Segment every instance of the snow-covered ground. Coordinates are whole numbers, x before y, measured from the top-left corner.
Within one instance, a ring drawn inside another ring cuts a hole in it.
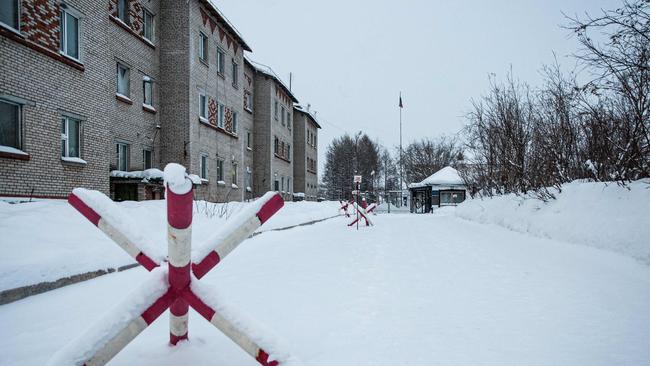
[[[468,200],[457,208],[456,213],[459,217],[482,223],[495,224],[520,232],[614,251],[633,257],[650,265],[650,179],[633,182],[626,187],[611,183],[596,183],[574,182],[562,186],[561,192],[556,195],[557,199],[545,203],[537,199],[513,195],[507,195],[481,199]]]
[[[349,219],[339,218],[285,231],[276,231],[250,238],[201,281],[216,287],[220,294],[282,337],[293,353],[309,365],[546,365],[635,365],[650,365],[650,267],[619,253],[524,234],[493,225],[486,225],[457,218],[452,210],[443,210],[434,215],[377,215],[374,220],[377,226],[357,231],[346,226]],[[145,269],[137,268],[66,287],[0,307],[0,365],[43,365],[49,357],[145,280]],[[257,363],[191,310],[189,329],[190,341],[175,347],[168,346],[169,322],[166,313],[115,357],[110,365],[212,365],[253,366]],[[71,241],[80,233],[67,233]]]
[[[0,257],[0,291],[47,281],[52,281],[72,275],[103,269],[120,267],[135,262],[130,257],[99,230],[90,223],[64,200],[43,200],[35,202],[16,204],[10,204],[0,201],[0,247],[3,253]],[[166,214],[164,201],[119,202],[118,204],[136,222],[144,234],[150,237],[166,251]],[[287,202],[283,208],[262,227],[260,231],[289,226],[337,215],[338,202]],[[242,209],[246,203],[228,203],[227,208],[222,204],[211,204],[200,201],[195,203],[193,226],[193,237],[196,242],[207,237],[228,217]]]

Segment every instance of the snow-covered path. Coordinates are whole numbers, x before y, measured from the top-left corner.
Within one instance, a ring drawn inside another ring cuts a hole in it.
[[[378,215],[375,228],[348,229],[343,218],[285,231],[267,233],[248,240],[204,279],[254,317],[283,337],[294,353],[309,365],[650,365],[650,267],[622,255],[582,246],[531,237],[490,225],[477,224],[450,216],[412,215]],[[54,351],[84,329],[140,282],[146,272],[140,268],[81,283],[0,307],[0,365],[42,365]],[[112,365],[254,365],[258,364],[195,313],[190,314],[190,342],[174,348],[168,346],[168,318],[166,313],[113,360]]]

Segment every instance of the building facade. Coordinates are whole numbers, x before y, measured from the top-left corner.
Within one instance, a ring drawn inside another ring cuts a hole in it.
[[[257,194],[272,190],[280,192],[285,200],[293,200],[293,162],[294,158],[293,143],[293,104],[299,102],[270,68],[249,61],[250,67],[254,69],[254,137],[254,166],[253,191]]]
[[[294,163],[294,188],[296,197],[311,201],[316,201],[319,195],[318,190],[318,150],[317,152],[318,131],[321,127],[312,113],[309,106],[305,107],[297,104],[294,107],[294,144],[295,154]]]
[[[171,161],[182,164],[197,177],[196,198],[214,201],[246,200],[259,196],[269,190],[278,190],[289,200],[293,191],[293,104],[298,101],[275,75],[260,69],[244,58],[244,51],[252,51],[242,37],[211,2],[204,0],[177,1],[171,0],[7,0],[0,4],[0,195],[63,198],[76,186],[100,190],[115,199],[143,199],[162,198],[163,192],[159,170]]]

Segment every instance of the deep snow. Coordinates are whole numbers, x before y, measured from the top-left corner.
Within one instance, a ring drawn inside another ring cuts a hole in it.
[[[650,178],[630,183],[626,188],[615,183],[574,182],[562,185],[561,193],[556,194],[557,198],[546,203],[538,199],[512,194],[490,198],[468,200],[461,204],[455,211],[458,217],[482,223],[495,224],[518,232],[610,250],[630,256],[650,265]]]
[[[357,231],[345,225],[350,220],[343,217],[285,231],[270,232],[247,240],[201,281],[216,288],[221,296],[279,335],[296,355],[308,365],[536,365],[635,365],[650,365],[650,267],[617,253],[526,235],[492,225],[484,225],[460,219],[447,209],[435,215],[377,215],[374,226]],[[42,365],[54,353],[145,280],[145,269],[138,267],[0,306],[0,365]],[[112,361],[111,365],[254,365],[258,364],[193,311],[189,326],[190,341],[178,347],[168,347],[168,314],[164,314]]]

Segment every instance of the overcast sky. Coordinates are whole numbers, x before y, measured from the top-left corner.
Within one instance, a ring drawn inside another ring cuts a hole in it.
[[[319,133],[319,161],[322,169],[326,147],[332,139],[346,132],[363,131],[387,147],[399,145],[399,123],[398,94],[402,92],[404,104],[403,115],[403,144],[423,136],[453,135],[461,129],[464,123],[463,115],[469,110],[471,98],[478,98],[488,88],[488,73],[494,73],[501,78],[512,66],[515,76],[534,85],[540,81],[540,65],[553,62],[553,50],[557,53],[561,63],[570,68],[574,62],[565,56],[576,50],[576,40],[559,26],[566,23],[562,13],[572,14],[588,12],[595,14],[602,8],[611,9],[621,4],[616,0],[476,0],[454,1],[318,0],[212,0],[236,27],[253,50],[250,58],[269,66],[288,84],[289,72],[293,73],[292,90],[302,104],[310,103],[317,112],[323,128]]]

